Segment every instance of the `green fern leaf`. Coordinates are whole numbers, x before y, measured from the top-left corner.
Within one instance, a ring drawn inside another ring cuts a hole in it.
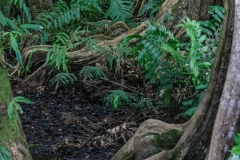
[[[132,12],[131,14],[132,6],[132,2],[124,0],[111,0],[110,6],[109,7],[105,14],[106,17],[110,17],[112,20],[117,21],[124,21],[125,23],[126,19],[133,17],[132,16]]]
[[[64,84],[62,85],[66,86],[73,83],[73,82],[77,81],[77,77],[73,74],[75,73],[59,73],[57,74],[49,81],[51,86],[55,85],[56,91],[59,86],[59,84]]]
[[[80,71],[79,74],[83,76],[83,81],[87,80],[88,79],[90,80],[95,79],[99,79],[101,77],[107,78],[107,76],[105,74],[100,68],[92,66],[87,66],[83,67]]]

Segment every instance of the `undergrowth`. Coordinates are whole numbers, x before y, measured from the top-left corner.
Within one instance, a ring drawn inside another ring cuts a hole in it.
[[[211,16],[211,20],[203,21],[198,22],[185,17],[180,24],[175,27],[182,27],[186,32],[186,37],[191,41],[187,42],[182,42],[178,39],[165,27],[163,22],[147,22],[148,27],[145,36],[137,35],[131,35],[122,40],[122,43],[118,44],[116,48],[109,46],[109,51],[97,45],[97,41],[89,37],[95,33],[99,33],[96,24],[98,20],[104,18],[112,21],[112,23],[117,21],[132,22],[133,15],[132,11],[136,1],[118,0],[99,1],[95,0],[83,1],[85,0],[72,0],[68,2],[60,0],[53,4],[50,10],[42,12],[33,19],[27,6],[23,1],[13,0],[9,2],[22,12],[16,19],[12,20],[0,11],[0,24],[5,27],[0,28],[1,33],[4,40],[11,39],[3,46],[2,50],[8,49],[10,44],[16,55],[16,60],[19,65],[19,73],[23,70],[26,76],[30,70],[30,61],[25,67],[23,64],[20,45],[23,37],[27,34],[35,33],[39,38],[35,41],[41,44],[50,44],[54,47],[48,50],[46,61],[46,65],[51,70],[48,72],[50,85],[55,85],[56,90],[61,84],[66,86],[78,80],[76,73],[72,73],[69,67],[70,57],[66,54],[79,46],[84,46],[87,51],[91,51],[96,50],[100,52],[108,54],[108,66],[110,71],[116,75],[120,75],[121,79],[123,78],[123,69],[122,65],[126,60],[130,60],[131,66],[136,70],[136,74],[140,77],[144,77],[145,82],[151,81],[152,84],[157,87],[156,91],[164,106],[173,108],[174,106],[178,105],[182,111],[184,116],[189,116],[193,114],[196,109],[205,89],[207,88],[211,73],[211,70],[221,29],[221,25],[224,15],[224,9],[219,6],[211,6],[209,12]],[[102,77],[107,78],[106,74],[99,68],[91,66],[86,66],[78,73],[83,77],[82,81],[101,78]],[[164,1],[158,1],[155,0],[146,2],[137,16],[147,16],[154,17],[157,11]],[[112,96],[112,104],[117,107],[121,104],[128,104],[129,101],[121,94]],[[139,98],[137,100],[148,106],[152,106],[149,97]],[[129,42],[134,39],[139,41],[133,47]],[[165,17],[171,18],[166,12]],[[34,53],[30,53],[31,58]],[[111,95],[116,92],[110,92]],[[121,93],[120,91],[115,93]]]
[[[138,39],[139,41],[135,48],[133,55],[137,59],[140,70],[146,80],[149,79],[154,84],[158,84],[158,91],[164,105],[168,107],[174,107],[174,105],[178,104],[182,105],[181,109],[184,111],[183,116],[191,116],[196,109],[204,91],[207,87],[209,80],[210,80],[211,68],[213,62],[221,28],[221,23],[223,19],[224,9],[219,6],[210,7],[209,13],[212,15],[213,20],[198,22],[194,20],[190,20],[187,16],[181,23],[175,27],[180,27],[186,29],[186,35],[190,40],[190,42],[182,42],[173,36],[171,32],[165,28],[163,24],[159,23],[148,22],[148,27],[146,31],[146,36],[144,37],[140,35],[132,35],[127,37],[122,41],[127,42],[133,39]],[[182,95],[186,95],[186,97],[181,97],[181,91]]]

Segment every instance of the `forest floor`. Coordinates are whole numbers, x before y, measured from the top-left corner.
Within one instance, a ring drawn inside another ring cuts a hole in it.
[[[56,93],[53,89],[43,86],[38,87],[38,88],[25,91],[12,83],[12,88],[14,96],[22,96],[29,99],[35,103],[32,105],[21,104],[24,113],[20,117],[22,121],[23,128],[29,144],[31,154],[33,155],[34,160],[38,160],[43,159],[48,160],[53,159],[60,160],[109,160],[134,133],[139,126],[144,120],[151,119],[158,119],[173,123],[180,123],[185,120],[176,116],[170,116],[169,109],[157,106],[155,112],[145,111],[147,112],[138,112],[130,107],[121,106],[114,110],[112,106],[105,106],[97,101],[91,100],[84,95],[81,87],[77,85],[66,88],[62,87]]]

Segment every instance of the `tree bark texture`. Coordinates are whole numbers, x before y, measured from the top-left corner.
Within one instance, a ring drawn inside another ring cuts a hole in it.
[[[13,97],[12,95],[11,88],[8,78],[8,74],[3,66],[0,63],[0,146],[3,146],[7,148],[10,153],[13,160],[32,160],[32,158],[29,152],[28,147],[28,146],[25,135],[22,129],[21,122],[19,118],[18,114],[15,109],[14,116],[14,118],[12,122],[7,115],[7,111],[6,107]]]
[[[235,8],[229,6],[232,10],[233,13],[235,9],[234,20],[234,26],[231,26],[231,31],[234,27],[232,47],[232,50],[230,58],[230,62],[224,87],[222,96],[220,102],[218,112],[214,126],[209,154],[208,159],[214,159],[223,160],[228,158],[229,154],[228,150],[232,149],[234,135],[239,126],[240,118],[240,45],[239,41],[240,37],[240,0],[235,0],[231,5],[235,4]]]
[[[181,126],[177,125],[183,132],[183,134],[174,148],[170,150],[164,150],[147,158],[137,156],[142,154],[143,150],[136,150],[140,146],[144,146],[145,150],[152,148],[152,145],[154,145],[154,140],[153,135],[159,132],[163,132],[170,129],[169,128],[173,124],[165,124],[164,127],[161,125],[161,121],[153,123],[152,120],[148,120],[141,125],[138,130],[141,130],[141,135],[137,131],[135,135],[126,143],[112,159],[112,160],[131,159],[145,159],[149,160],[160,159],[179,159],[190,160],[194,159],[203,160],[206,158],[209,151],[210,144],[213,127],[216,117],[221,97],[225,100],[225,98],[222,94],[224,84],[229,62],[229,56],[231,55],[233,32],[233,27],[234,11],[235,5],[233,0],[229,1],[224,1],[224,6],[226,11],[225,18],[223,25],[222,36],[218,46],[218,50],[216,55],[211,78],[208,89],[207,89],[198,109],[193,116],[191,120]],[[225,136],[232,133],[228,140],[233,141],[232,137],[235,130],[229,131],[227,127],[222,127],[224,128],[219,128],[219,132],[216,134],[224,133],[226,132]],[[171,6],[172,4],[179,5],[175,0],[171,2],[166,0],[165,6],[169,5],[174,8],[176,6]],[[217,142],[218,146],[225,146],[226,141],[222,140],[223,141]],[[233,111],[236,110],[237,102],[238,101],[234,101],[236,106],[229,110]],[[228,121],[223,121],[219,120],[227,126]],[[224,159],[229,155],[225,152],[226,155],[220,157]],[[212,144],[219,140],[220,139],[213,139]],[[239,117],[237,111],[235,120]],[[220,158],[209,158],[209,160],[218,159]],[[216,151],[215,154],[219,154],[220,150]],[[237,84],[240,82],[232,84],[232,87]],[[143,138],[148,141],[148,143],[144,142]],[[216,124],[215,127],[221,127]],[[229,103],[233,103],[233,101],[229,101]],[[233,120],[236,124],[238,122]],[[140,140],[139,136],[141,136],[141,141]],[[150,126],[155,126],[154,128]],[[212,154],[213,152],[210,150]],[[200,10],[197,11],[201,12]]]

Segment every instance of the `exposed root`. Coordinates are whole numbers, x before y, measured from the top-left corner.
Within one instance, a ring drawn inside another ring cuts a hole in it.
[[[171,130],[175,130],[180,132],[184,132],[185,129],[188,124],[189,123],[181,124],[169,124],[159,120],[149,119],[142,123],[136,132],[130,140],[116,153],[112,159],[112,160],[116,160],[139,159],[144,159],[150,157],[150,156],[158,153],[159,152],[157,147],[156,146],[155,136],[160,135],[164,132]]]
[[[41,72],[43,73],[47,73],[46,67],[43,65],[45,62],[48,51],[48,49],[54,47],[50,45],[40,45],[38,46],[32,46],[27,48],[23,50],[23,61],[24,65],[26,65],[28,61],[30,54],[33,54],[30,62],[31,71],[31,75],[22,82],[21,85],[25,87],[33,87],[38,85],[42,85],[46,80],[46,74],[41,74]],[[67,54],[70,58],[69,66],[71,71],[78,71],[83,67],[89,65],[95,65],[96,63],[100,63],[106,60],[106,53],[100,53],[100,52],[96,50],[92,51],[89,51],[84,48],[79,50],[71,52],[67,52]],[[116,47],[120,40],[125,37],[129,35],[135,34],[139,34],[141,32],[145,29],[146,23],[144,22],[136,28],[133,29],[126,32],[112,40],[100,40],[102,41],[97,44],[98,45],[106,49],[110,49],[109,46]],[[38,80],[41,79],[41,81]],[[118,25],[120,24],[115,24]]]
[[[9,151],[11,155],[11,158],[14,160],[24,160],[26,157],[26,155],[30,155],[29,151],[20,143],[17,143],[14,141],[12,139],[8,145]]]

